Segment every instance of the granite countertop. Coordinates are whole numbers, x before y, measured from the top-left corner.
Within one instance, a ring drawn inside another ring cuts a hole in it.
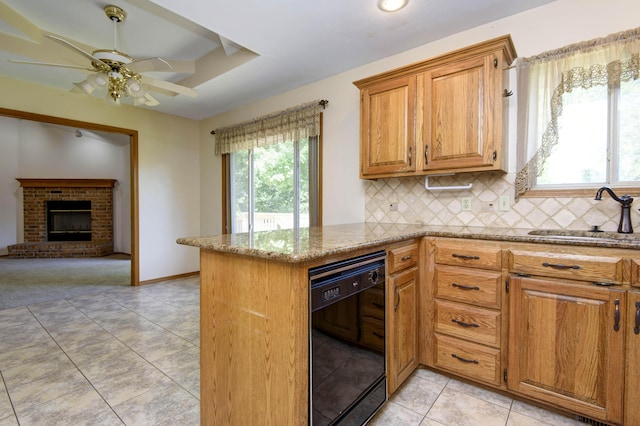
[[[529,229],[516,229],[477,227],[441,226],[410,224],[370,223],[351,224],[305,228],[298,230],[281,230],[199,237],[186,237],[177,239],[177,243],[208,250],[240,254],[289,262],[304,262],[328,256],[424,236],[476,239],[503,241],[545,243],[564,245],[640,249],[640,235],[633,234],[599,233],[579,231],[536,230],[532,236]]]

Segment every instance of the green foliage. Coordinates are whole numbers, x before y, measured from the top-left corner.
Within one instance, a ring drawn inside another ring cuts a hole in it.
[[[255,212],[272,213],[292,213],[294,209],[294,185],[295,151],[293,142],[287,142],[253,149],[254,173],[254,194]],[[249,208],[249,151],[234,153],[233,157],[234,165],[234,173],[233,178],[235,194],[236,212],[247,212]],[[301,213],[308,213],[309,209],[309,145],[306,140],[299,142],[300,188],[300,207]]]

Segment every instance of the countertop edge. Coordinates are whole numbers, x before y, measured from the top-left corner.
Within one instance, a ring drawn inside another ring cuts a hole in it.
[[[640,249],[640,240],[619,239],[575,238],[565,236],[561,238],[549,235],[529,235],[527,229],[502,229],[461,227],[457,229],[429,229],[434,227],[415,225],[414,229],[400,230],[393,229],[381,235],[366,235],[361,240],[340,242],[320,248],[310,248],[295,250],[272,250],[247,246],[247,240],[237,244],[232,241],[234,238],[228,235],[222,235],[207,237],[189,237],[179,238],[175,241],[181,245],[197,247],[202,250],[236,254],[290,263],[299,263],[311,261],[332,255],[337,255],[416,238],[429,237],[452,238],[524,243],[552,244],[562,246],[598,247],[605,248]],[[324,230],[336,232],[342,230],[345,226],[338,225],[318,228],[319,232]],[[357,224],[353,226],[365,226],[368,224]],[[411,229],[413,225],[403,225]],[[313,240],[314,236],[309,236],[308,240]],[[377,224],[393,226],[393,224]]]

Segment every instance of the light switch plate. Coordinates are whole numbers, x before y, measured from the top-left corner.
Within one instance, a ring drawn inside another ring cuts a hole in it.
[[[499,210],[502,211],[509,211],[510,209],[510,197],[507,195],[503,195],[499,197]]]

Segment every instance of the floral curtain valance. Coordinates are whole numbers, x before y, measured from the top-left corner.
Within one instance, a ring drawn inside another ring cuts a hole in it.
[[[518,121],[516,198],[533,187],[544,166],[545,161],[558,141],[558,119],[562,112],[562,95],[570,92],[575,88],[588,88],[598,85],[616,84],[622,81],[637,79],[640,75],[640,27],[604,37],[571,45],[532,57],[519,59],[516,64],[518,84]]]
[[[320,131],[320,114],[327,102],[317,100],[245,122],[215,130],[215,153],[219,155],[233,152],[244,151],[263,146],[289,141],[295,141],[319,135]]]

